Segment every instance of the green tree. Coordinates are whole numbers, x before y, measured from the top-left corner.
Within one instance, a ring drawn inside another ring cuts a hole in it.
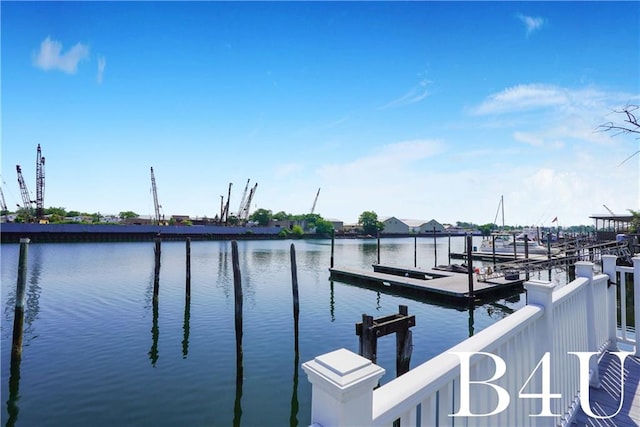
[[[287,213],[283,211],[276,212],[278,213],[273,214],[272,219],[281,221],[291,219],[292,215]]]
[[[60,207],[50,207],[44,209],[44,214],[47,215],[55,215],[63,218],[67,216],[68,214],[65,209],[66,208]]]
[[[304,235],[304,231],[300,225],[295,225],[292,227],[291,234],[296,237],[300,237]]]
[[[77,217],[81,215],[82,214],[78,211],[72,210],[74,211],[68,211],[67,214],[68,217]]]
[[[250,215],[249,219],[252,221],[256,222],[261,226],[265,226],[269,223],[273,216],[272,217],[272,212],[273,211],[261,208],[255,211]]]
[[[136,213],[132,211],[124,211],[119,213],[119,218],[122,219],[137,218],[139,215]]]
[[[326,235],[331,233],[334,228],[333,223],[324,219],[320,218],[315,224],[316,232],[317,234],[321,234]]]
[[[498,228],[496,224],[490,223],[489,223],[479,226],[478,227],[478,228],[481,232],[483,236],[490,236],[492,231]]]
[[[362,227],[365,234],[374,235],[379,231],[383,231],[384,225],[379,221],[376,213],[372,211],[364,211],[360,216],[358,222]]]

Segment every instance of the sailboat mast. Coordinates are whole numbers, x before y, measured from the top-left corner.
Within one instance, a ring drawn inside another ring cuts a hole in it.
[[[504,208],[503,195],[501,195],[501,201],[500,203],[502,211],[502,228],[504,229],[505,224],[504,223]]]

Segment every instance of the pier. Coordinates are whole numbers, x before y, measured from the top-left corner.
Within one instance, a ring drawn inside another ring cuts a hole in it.
[[[480,282],[475,274],[471,275],[472,285],[472,294],[470,294],[469,274],[431,269],[422,269],[413,267],[393,266],[378,264],[373,264],[373,271],[357,269],[337,268],[330,268],[330,279],[353,284],[365,284],[392,289],[400,292],[409,291],[426,296],[454,300],[465,305],[469,299],[486,299],[520,291],[522,287],[523,280],[519,278],[508,280],[504,277],[498,277]]]
[[[640,256],[633,257],[633,267],[617,265],[617,256],[602,255],[602,274],[595,274],[593,262],[576,261],[576,279],[557,290],[551,282],[535,280],[525,282],[528,305],[428,361],[412,369],[413,374],[404,375],[380,386],[378,382],[386,369],[344,348],[318,356],[302,365],[312,385],[312,424],[330,427],[357,425],[378,426],[423,426],[461,424],[473,426],[496,425],[580,426],[589,425],[634,426],[640,421],[640,409],[636,401],[639,393],[640,328],[635,327],[632,337],[627,329],[627,317],[631,312],[626,296],[628,275],[633,277],[633,321],[636,326],[640,315]]]

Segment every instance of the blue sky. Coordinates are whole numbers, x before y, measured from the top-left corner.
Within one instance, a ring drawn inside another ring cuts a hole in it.
[[[129,210],[145,215],[154,214],[149,169],[153,165],[163,213],[214,217],[220,210],[220,199],[232,181],[231,211],[237,211],[247,179],[259,184],[251,207],[298,213],[309,212],[320,187],[315,213],[353,223],[364,210],[401,218],[493,223],[501,196],[505,199],[505,223],[546,226],[557,216],[560,225],[591,224],[590,214],[607,213],[603,205],[620,214],[640,207],[640,155],[623,162],[640,147],[634,136],[597,132],[599,124],[623,118],[611,112],[627,104],[640,104],[640,3],[636,2],[229,2],[33,2],[1,2],[2,187],[9,206],[21,203],[14,165],[19,164],[34,197],[36,145],[41,144],[46,161],[45,205],[106,214]]]

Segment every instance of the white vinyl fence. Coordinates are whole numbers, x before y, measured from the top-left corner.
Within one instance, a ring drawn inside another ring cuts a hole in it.
[[[312,385],[312,422],[314,426],[330,427],[357,426],[541,426],[569,425],[579,406],[578,395],[581,379],[596,387],[599,382],[597,355],[590,357],[586,352],[601,354],[604,350],[615,351],[621,343],[634,347],[635,354],[639,355],[640,328],[636,328],[635,339],[627,335],[626,273],[633,273],[636,320],[640,311],[640,257],[633,258],[633,267],[616,266],[616,256],[603,256],[603,274],[594,275],[594,264],[587,262],[576,262],[576,280],[557,290],[548,282],[534,280],[525,282],[528,305],[432,359],[416,367],[404,375],[376,388],[385,370],[347,349],[340,349],[320,356],[302,365]],[[622,298],[616,300],[616,285],[620,286]],[[618,329],[617,304],[622,312]]]

